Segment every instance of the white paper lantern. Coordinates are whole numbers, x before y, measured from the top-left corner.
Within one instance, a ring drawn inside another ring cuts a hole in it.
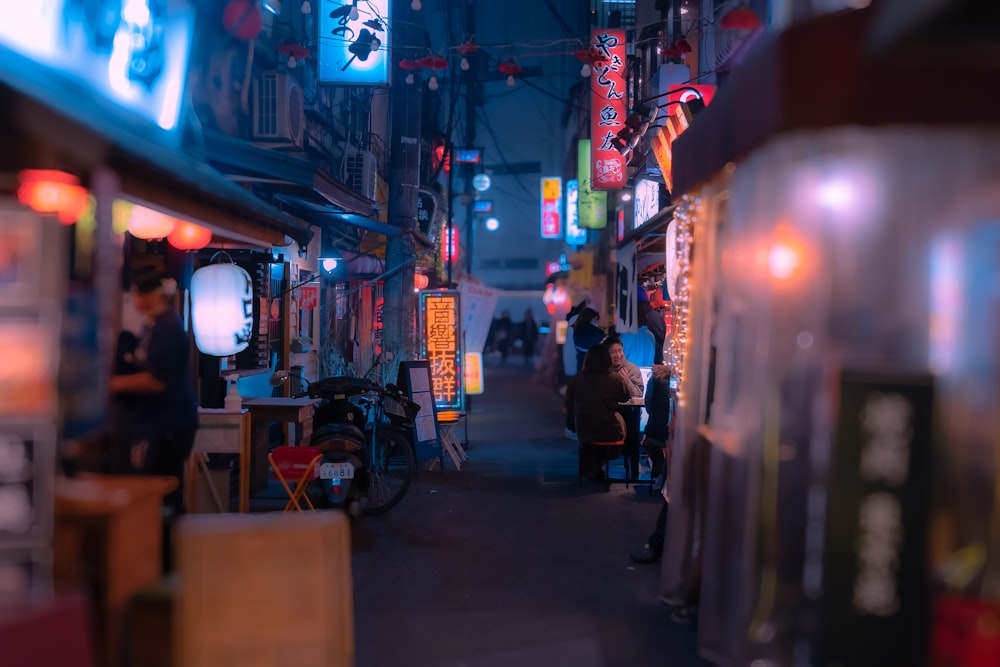
[[[247,348],[253,331],[253,286],[250,274],[235,264],[226,263],[209,265],[195,271],[191,279],[192,319],[196,345],[201,352],[209,355],[222,357],[235,354]]]

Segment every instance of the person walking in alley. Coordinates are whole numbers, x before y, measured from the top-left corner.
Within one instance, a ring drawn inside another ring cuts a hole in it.
[[[530,308],[525,311],[525,318],[523,323],[522,340],[525,365],[530,365],[539,335],[539,327],[533,315],[533,311]]]
[[[494,325],[494,339],[496,347],[501,356],[501,360],[505,365],[512,344],[513,326],[509,311],[504,310]]]
[[[626,433],[625,421],[618,409],[620,403],[629,400],[629,391],[622,376],[612,370],[611,354],[607,346],[598,343],[587,352],[581,372],[572,377],[568,385],[565,400],[567,410],[575,416],[576,432],[580,441],[579,454],[579,471],[582,476],[592,481],[604,481],[605,477],[602,468],[603,457],[607,455],[608,446],[591,444],[597,442],[616,442],[624,440]]]

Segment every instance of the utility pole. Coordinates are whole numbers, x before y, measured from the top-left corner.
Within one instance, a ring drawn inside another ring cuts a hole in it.
[[[481,100],[482,90],[481,83],[474,74],[480,68],[472,67],[465,73],[465,100],[466,104],[465,119],[464,148],[475,148],[476,136],[476,114]],[[475,175],[474,164],[464,164],[465,180],[464,192],[467,196],[466,211],[466,275],[472,275],[475,235],[475,214],[472,182]],[[472,1],[466,1],[466,35],[475,35],[476,19],[475,15],[476,3]],[[473,55],[482,57],[478,52]]]
[[[412,231],[417,230],[417,208],[420,172],[420,147],[422,108],[422,84],[406,85],[398,75],[390,87],[389,199],[388,210],[389,223],[403,229],[403,233],[389,240],[386,255],[386,270],[390,271],[400,266],[404,266],[386,279],[383,294],[383,349],[396,353],[396,359],[391,368],[396,369],[400,360],[416,359],[416,341],[415,334],[416,302],[413,290],[414,278],[413,260],[415,253]],[[400,53],[421,41],[420,27],[410,20],[396,21],[392,33],[392,53]],[[393,14],[400,17],[412,13],[409,0],[393,0]],[[394,74],[399,75],[399,69],[393,66]],[[393,378],[395,374],[391,369],[389,377]]]

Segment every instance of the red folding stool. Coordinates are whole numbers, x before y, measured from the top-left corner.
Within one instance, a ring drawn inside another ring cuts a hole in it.
[[[322,451],[317,447],[306,447],[280,446],[273,449],[267,457],[274,475],[282,485],[289,497],[289,501],[285,505],[284,511],[303,511],[300,500],[304,501],[310,509],[315,509],[306,492],[310,482],[319,477],[319,463],[322,459]],[[289,485],[295,483],[294,491]]]

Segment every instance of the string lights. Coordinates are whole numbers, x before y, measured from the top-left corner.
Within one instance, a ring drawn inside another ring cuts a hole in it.
[[[676,247],[666,249],[676,254],[678,268],[676,289],[672,303],[673,333],[666,354],[666,362],[671,372],[677,379],[677,396],[679,406],[685,405],[684,366],[689,351],[688,318],[691,284],[691,256],[694,228],[698,218],[702,213],[702,198],[697,193],[683,195],[674,215],[676,229]]]

